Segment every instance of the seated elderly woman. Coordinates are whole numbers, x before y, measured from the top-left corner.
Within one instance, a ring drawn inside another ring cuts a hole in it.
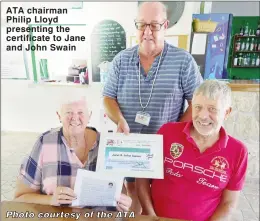
[[[37,140],[30,154],[21,165],[20,172],[17,181],[15,196],[16,201],[31,203],[36,203],[57,206],[64,204],[71,204],[73,199],[77,197],[73,190],[75,182],[76,173],[78,168],[82,168],[95,172],[98,153],[99,141],[99,133],[95,128],[87,127],[90,117],[87,103],[85,99],[81,98],[66,99],[66,102],[61,102],[60,109],[56,112],[63,127],[45,132]],[[131,198],[121,193],[119,200],[117,200],[117,211],[128,211],[132,202]]]

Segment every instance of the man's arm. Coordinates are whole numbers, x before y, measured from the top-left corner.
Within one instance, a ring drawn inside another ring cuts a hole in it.
[[[236,191],[224,190],[223,194],[222,195],[221,201],[211,218],[210,217],[209,221],[227,221],[231,220],[231,216],[237,205],[239,199],[239,195],[240,191]]]
[[[104,97],[103,102],[105,109],[105,111],[108,116],[117,126],[117,132],[128,134],[130,131],[130,129],[124,117],[123,116],[118,104],[116,100],[112,98],[105,96]]]
[[[182,122],[187,122],[192,120],[192,108],[191,101],[188,101],[188,106],[186,110],[182,116],[181,117],[179,121]]]
[[[156,216],[156,214],[154,210],[152,202],[151,191],[149,179],[136,179],[136,185],[138,197],[142,207],[143,212],[143,216],[144,215]]]
[[[104,104],[105,111],[109,118],[116,124],[118,124],[119,120],[123,118],[123,116],[118,104],[116,100],[117,99],[114,99],[110,97],[104,96],[103,100],[103,104]]]

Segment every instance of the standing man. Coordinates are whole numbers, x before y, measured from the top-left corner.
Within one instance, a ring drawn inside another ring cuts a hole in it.
[[[113,59],[106,84],[104,88],[104,104],[105,110],[110,119],[117,124],[117,132],[130,133],[155,134],[164,123],[172,121],[187,121],[191,119],[191,103],[192,95],[196,87],[202,82],[202,78],[195,61],[191,55],[186,51],[175,47],[165,42],[164,36],[169,23],[165,6],[159,2],[144,2],[139,6],[138,15],[135,21],[135,25],[137,30],[137,37],[139,45],[122,51]],[[139,208],[138,200],[135,189],[135,178],[127,178],[126,188],[128,193],[132,199],[135,212],[140,212]],[[184,113],[185,99],[189,105]]]
[[[223,127],[224,120],[226,120],[230,114],[231,110],[231,91],[225,82],[221,82],[216,80],[207,80],[194,92],[194,96],[192,100],[192,122],[181,122],[167,123],[159,129],[158,134],[163,135],[164,151],[164,179],[152,180],[150,188],[150,180],[146,179],[137,179],[137,191],[144,213],[150,215],[187,220],[202,221],[229,221],[233,211],[236,207],[239,198],[239,194],[244,185],[248,161],[248,154],[247,149],[243,143],[236,139],[228,135]]]

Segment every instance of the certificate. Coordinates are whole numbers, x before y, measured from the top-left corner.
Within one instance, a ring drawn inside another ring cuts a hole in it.
[[[119,133],[101,133],[98,156],[97,165],[97,171],[120,175],[124,177],[147,178],[155,178],[162,179],[164,178],[163,167],[163,139],[162,135],[142,134],[131,134],[127,135]]]
[[[100,207],[107,206],[117,206],[116,200],[120,195],[122,190],[123,182],[123,178],[116,175],[109,175],[91,171],[89,171],[82,169],[78,169],[75,183],[74,190],[77,196],[77,199],[72,201],[72,206],[78,207],[91,206],[96,206]]]

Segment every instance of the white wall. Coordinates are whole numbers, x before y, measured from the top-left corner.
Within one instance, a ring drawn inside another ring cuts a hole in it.
[[[52,127],[56,127],[60,125],[56,112],[57,108],[57,102],[62,96],[62,94],[72,93],[76,95],[78,94],[86,96],[93,112],[91,121],[91,125],[95,125],[99,128],[99,113],[101,102],[101,86],[98,84],[94,84],[90,86],[67,86],[60,85],[60,86],[29,83],[28,81],[10,80],[2,80],[1,87],[2,87],[1,112],[2,110],[1,117],[2,121],[1,130],[6,131],[23,131],[42,132],[47,130]]]
[[[252,2],[248,1],[240,2],[219,2],[216,1],[212,2],[212,13],[231,13],[235,16],[260,16],[260,2],[258,1]]]
[[[1,99],[2,109],[2,120],[1,129],[8,131],[23,131],[42,132],[49,129],[49,128],[58,126],[59,122],[55,113],[55,103],[61,94],[69,90],[73,93],[85,94],[89,100],[90,105],[93,107],[92,125],[99,127],[99,122],[101,99],[101,86],[98,84],[94,84],[90,86],[50,86],[38,84],[34,84],[30,81],[22,80],[2,80],[2,95]],[[70,16],[65,16],[60,20],[64,23],[86,23],[88,28],[86,35],[88,40],[86,42],[88,51],[85,58],[88,59],[89,65],[91,65],[90,54],[90,45],[89,38],[91,31],[95,24],[104,19],[113,19],[120,23],[126,31],[127,41],[129,40],[129,36],[135,35],[134,19],[135,19],[137,7],[137,2],[84,2],[84,6],[82,10],[69,11]],[[168,34],[190,34],[192,14],[198,3],[191,2],[187,2],[185,8],[184,14],[176,26],[168,30]],[[52,59],[58,59],[63,61],[63,65],[69,65],[56,55],[50,54]],[[52,6],[58,3],[45,2],[44,6],[50,5]],[[22,4],[30,5],[31,4],[35,6],[36,3],[27,2]],[[30,75],[32,78],[32,69],[30,63]],[[5,2],[1,5],[9,5],[10,3]],[[61,7],[59,2],[58,5]]]

